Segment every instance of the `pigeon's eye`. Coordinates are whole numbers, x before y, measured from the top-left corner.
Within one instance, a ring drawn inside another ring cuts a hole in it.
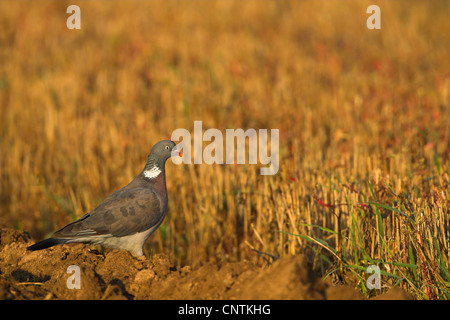
[[[169,150],[169,146],[165,146],[165,149],[168,150]]]

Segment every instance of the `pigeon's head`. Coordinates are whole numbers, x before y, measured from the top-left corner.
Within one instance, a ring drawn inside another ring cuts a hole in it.
[[[177,154],[178,156],[178,152],[174,149],[176,149],[176,145],[173,141],[167,140],[162,140],[153,146],[152,151],[151,149],[150,155],[153,159],[158,160],[158,162],[163,164],[164,162],[172,156],[172,154]]]
[[[147,162],[144,168],[143,173],[144,177],[150,179],[156,178],[164,170],[165,162],[173,155],[182,156],[182,153],[176,150],[176,145],[173,141],[167,140],[163,140],[154,145],[148,157]]]

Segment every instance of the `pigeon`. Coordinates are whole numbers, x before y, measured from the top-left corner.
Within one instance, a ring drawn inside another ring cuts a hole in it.
[[[100,205],[77,220],[57,231],[49,238],[28,247],[27,249],[31,251],[39,250],[61,244],[72,243],[81,243],[99,245],[110,248],[127,250],[136,257],[143,257],[143,245],[148,238],[160,225],[166,216],[168,205],[165,172],[165,162],[172,156],[182,156],[182,153],[176,150],[176,144],[169,140],[163,140],[154,145],[149,155],[144,168],[140,174],[127,185],[108,196]]]

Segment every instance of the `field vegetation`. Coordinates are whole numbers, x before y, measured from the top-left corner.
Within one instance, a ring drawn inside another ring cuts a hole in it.
[[[123,186],[140,173],[153,143],[170,137],[173,130],[183,127],[192,132],[194,120],[202,120],[203,129],[280,129],[280,171],[274,176],[260,176],[258,165],[175,165],[168,161],[166,168],[170,210],[161,228],[147,241],[146,255],[164,252],[178,265],[247,260],[262,264],[276,256],[304,253],[322,275],[357,286],[366,296],[374,296],[389,287],[399,286],[420,299],[449,299],[450,177],[450,22],[448,1],[375,1],[381,8],[382,30],[368,30],[366,25],[368,1],[75,1],[81,9],[82,30],[67,30],[66,25],[68,1],[0,1],[0,224],[30,232],[38,240],[96,207],[110,193]],[[381,268],[381,290],[370,290],[366,284],[370,264]]]

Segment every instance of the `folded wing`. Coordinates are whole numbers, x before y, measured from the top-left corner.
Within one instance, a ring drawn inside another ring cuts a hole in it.
[[[163,214],[161,198],[155,189],[151,188],[135,188],[127,189],[123,188],[113,193],[101,203],[98,207],[84,215],[83,217],[58,231],[53,234],[51,238],[74,238],[104,235],[118,237],[125,236],[144,231],[157,224]]]

